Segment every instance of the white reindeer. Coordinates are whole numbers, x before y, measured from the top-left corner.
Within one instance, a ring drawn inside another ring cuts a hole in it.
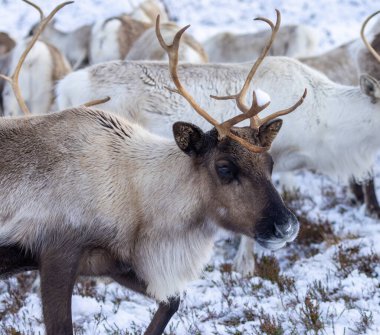
[[[362,25],[361,33],[363,41],[359,39],[354,40],[323,54],[317,56],[299,59],[304,63],[322,72],[335,82],[346,85],[358,86],[360,81],[363,90],[372,90],[373,87],[379,87],[380,75],[380,58],[376,52],[380,52],[380,21],[376,22],[369,34],[371,43],[367,42],[364,34],[364,30],[370,19],[380,12],[376,12],[367,18]],[[376,196],[375,185],[373,177],[368,176],[369,178],[358,183],[350,182],[351,188],[357,200],[361,203],[365,203],[366,207],[366,213],[374,217],[380,218],[380,207]],[[377,94],[373,99],[373,103],[376,103],[380,97]],[[375,95],[377,90],[374,91]]]
[[[89,57],[90,64],[95,64],[111,60],[124,59],[135,41],[143,32],[152,26],[152,24],[133,19],[133,18],[127,15],[123,15],[121,16],[108,18],[104,21],[97,21],[92,28]]]
[[[31,269],[39,269],[41,277],[41,294],[47,335],[73,335],[71,317],[71,296],[76,277],[80,275],[111,276],[120,283],[136,291],[161,301],[158,310],[144,335],[160,335],[179,306],[179,294],[189,280],[196,278],[212,250],[213,237],[221,227],[249,235],[266,247],[275,250],[295,238],[299,228],[296,218],[286,207],[270,180],[273,162],[267,152],[281,127],[282,121],[272,119],[292,111],[302,103],[303,98],[290,108],[262,119],[256,115],[269,105],[259,105],[255,98],[251,107],[245,106],[245,96],[250,82],[262,58],[253,67],[239,96],[242,113],[219,125],[197,105],[179,81],[177,72],[180,31],[171,47],[164,45],[169,55],[171,75],[179,93],[188,100],[197,112],[216,127],[205,133],[193,124],[178,122],[173,125],[174,141],[152,134],[137,125],[108,113],[82,107],[42,116],[0,119],[0,203],[0,275]],[[245,119],[250,119],[250,127],[233,127],[236,123]],[[16,96],[20,95],[18,86],[14,84]]]
[[[70,65],[66,59],[57,48],[45,42],[37,41],[34,47],[28,55],[25,61],[25,65],[20,73],[20,86],[25,98],[28,108],[34,113],[47,113],[52,110],[55,102],[54,88],[57,81],[62,78],[71,71]],[[22,115],[22,110],[19,108],[17,100],[12,91],[12,87],[6,83],[2,93],[3,101],[4,116],[11,116]],[[16,68],[18,62],[27,45],[30,41],[29,37],[18,42],[16,46],[12,51],[9,68],[9,72],[13,72]]]
[[[226,32],[219,33],[213,36],[204,42],[204,47],[209,57],[209,62],[217,63],[234,62],[234,63],[251,61],[254,58],[258,57],[265,46],[265,42],[269,37],[269,32],[264,30],[255,33],[237,34]],[[277,56],[282,56],[297,57],[310,55],[314,53],[318,42],[318,38],[316,32],[312,28],[302,25],[288,25],[282,27],[275,41],[271,50],[270,55]]]
[[[70,63],[71,67],[75,70],[84,67],[88,65],[89,51],[92,25],[86,25],[69,32],[64,32],[55,27],[53,22],[46,27],[46,28],[41,35],[41,40],[45,41],[54,46],[62,52]],[[31,30],[30,35],[32,35],[36,27]]]

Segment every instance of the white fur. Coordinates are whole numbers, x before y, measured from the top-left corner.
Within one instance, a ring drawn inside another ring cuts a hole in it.
[[[65,96],[60,94],[56,96],[57,106],[58,104],[58,109],[63,109],[62,106],[78,106],[91,100],[91,96],[90,92],[91,88],[89,74],[85,69],[83,69],[70,73],[72,80],[68,81],[62,80],[58,82],[56,86],[56,90],[68,92]],[[78,104],[71,98],[78,96],[80,91],[83,91],[80,98],[81,102]],[[88,84],[86,87],[86,83]]]
[[[30,52],[27,57],[20,72],[19,83],[21,92],[28,107],[32,113],[48,113],[53,99],[53,92],[52,71],[53,65],[51,56],[48,47],[43,42],[37,41],[35,45]],[[4,87],[3,95],[4,107],[4,115],[8,116],[23,115],[19,107],[9,82]],[[12,53],[12,58],[10,66],[10,73],[13,73],[19,59],[26,46],[27,40],[23,40],[17,44]]]
[[[359,88],[337,85],[318,72],[294,60],[283,57],[270,57],[265,60],[254,79],[254,84],[270,94],[272,102],[263,115],[285,108],[294,103],[301,96],[304,89],[308,88],[308,95],[303,104],[293,113],[284,117],[284,124],[278,137],[272,146],[272,153],[276,162],[275,167],[276,171],[288,171],[304,168],[314,169],[345,181],[353,175],[359,179],[367,176],[380,143],[380,133],[376,130],[380,125],[380,103],[372,104],[370,98],[361,92]],[[68,76],[56,87],[59,101],[69,100],[72,105],[83,103],[83,96],[90,100],[107,96],[111,96],[111,101],[100,107],[139,121],[152,130],[163,135],[171,136],[171,126],[176,120],[189,121],[208,129],[210,125],[193,111],[184,99],[165,90],[163,86],[172,86],[165,66],[158,63],[111,63],[102,65],[103,71],[98,70],[95,75],[91,68],[87,69],[89,75],[82,77],[83,81],[79,83],[75,73]],[[238,114],[234,102],[218,101],[208,98],[209,94],[223,95],[238,92],[250,68],[250,64],[243,65],[192,65],[183,70],[179,67],[180,77],[197,102],[219,121]],[[78,88],[74,90],[66,89],[75,83]],[[105,80],[108,69],[113,74]],[[64,104],[59,104],[60,109],[69,106]]]
[[[267,41],[270,35],[270,31],[264,30],[253,33],[237,34],[226,32],[220,33],[205,41],[204,46],[209,58],[210,62],[242,62],[249,61],[259,56]],[[280,56],[298,57],[310,55],[314,53],[318,42],[318,35],[313,28],[301,25],[296,26],[292,25],[288,26],[283,26],[278,33],[271,49],[271,55]]]
[[[61,51],[66,57],[70,63],[74,70],[80,68],[78,67],[83,67],[86,63],[89,51],[89,47],[91,27],[89,26],[83,26],[73,31],[69,32],[63,32],[54,27],[53,24],[49,24],[41,34],[41,39],[48,42],[53,45]]]
[[[103,21],[99,21],[95,23],[92,29],[91,36],[90,50],[89,57],[90,64],[94,64],[108,61],[118,59],[120,59],[120,52],[119,48],[118,35],[121,24],[120,20],[116,19],[113,19],[105,23]]]

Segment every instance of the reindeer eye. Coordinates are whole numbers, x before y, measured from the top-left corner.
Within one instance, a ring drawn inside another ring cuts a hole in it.
[[[235,177],[237,173],[237,168],[232,162],[224,160],[216,162],[216,170],[219,176],[224,182],[228,182],[232,181]]]

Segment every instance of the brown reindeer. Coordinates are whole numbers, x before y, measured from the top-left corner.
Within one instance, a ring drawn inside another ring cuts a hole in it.
[[[270,104],[259,105],[254,91],[252,105],[248,106],[245,101],[249,85],[278,31],[280,20],[275,25],[267,19],[259,18],[272,26],[272,37],[265,51],[252,68],[240,93],[223,99],[235,99],[242,113],[220,124],[197,104],[182,85],[177,72],[179,43],[186,27],[178,31],[171,46],[164,44],[157,21],[157,33],[161,44],[168,53],[170,73],[177,92],[185,98],[197,112],[215,127],[206,133],[191,123],[177,122],[173,125],[174,141],[153,135],[139,126],[108,113],[83,107],[70,109],[53,114],[0,120],[0,274],[9,274],[24,270],[39,269],[41,277],[41,292],[44,318],[47,335],[72,335],[71,308],[71,295],[76,278],[81,275],[110,276],[128,288],[156,299],[161,303],[145,334],[154,335],[162,334],[166,325],[179,306],[179,294],[189,280],[196,278],[211,252],[213,238],[220,227],[244,234],[256,239],[262,246],[275,250],[296,238],[299,227],[296,217],[287,208],[271,182],[272,159],[268,151],[282,124],[276,117],[290,113],[302,103],[304,96],[291,107],[261,119],[257,115]],[[249,119],[250,127],[234,127],[237,123]],[[13,87],[18,90],[16,77]]]

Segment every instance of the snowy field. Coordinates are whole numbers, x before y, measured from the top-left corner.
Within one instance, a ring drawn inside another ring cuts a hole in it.
[[[297,214],[302,226],[300,235],[294,243],[275,253],[270,253],[257,248],[256,276],[244,278],[231,270],[231,264],[236,248],[235,238],[227,235],[215,243],[215,254],[199,280],[190,284],[178,312],[167,327],[166,334],[216,334],[266,334],[270,335],[293,334],[380,334],[380,222],[365,216],[363,207],[352,205],[346,186],[307,171],[294,174],[299,190],[284,193],[284,198]],[[192,23],[191,31],[200,41],[218,31],[256,31],[264,26],[253,22],[252,18],[261,15],[273,18],[275,7],[281,10],[284,24],[309,24],[320,34],[320,52],[359,36],[360,25],[366,16],[380,8],[380,0],[255,0],[230,1],[226,0],[184,1],[165,0],[171,16],[181,25]],[[152,316],[156,303],[112,283],[81,279],[76,286],[73,298],[73,318],[76,334],[142,334]],[[0,282],[0,334],[44,334],[38,289],[33,286],[35,274],[31,273]],[[75,4],[65,8],[56,18],[58,27],[68,30],[96,20],[129,11],[139,1],[106,0],[77,0]],[[28,6],[17,0],[0,0],[0,31],[7,31],[15,37],[23,36],[38,17]],[[57,1],[37,1],[47,11],[56,5]],[[374,169],[379,185],[380,160]]]

